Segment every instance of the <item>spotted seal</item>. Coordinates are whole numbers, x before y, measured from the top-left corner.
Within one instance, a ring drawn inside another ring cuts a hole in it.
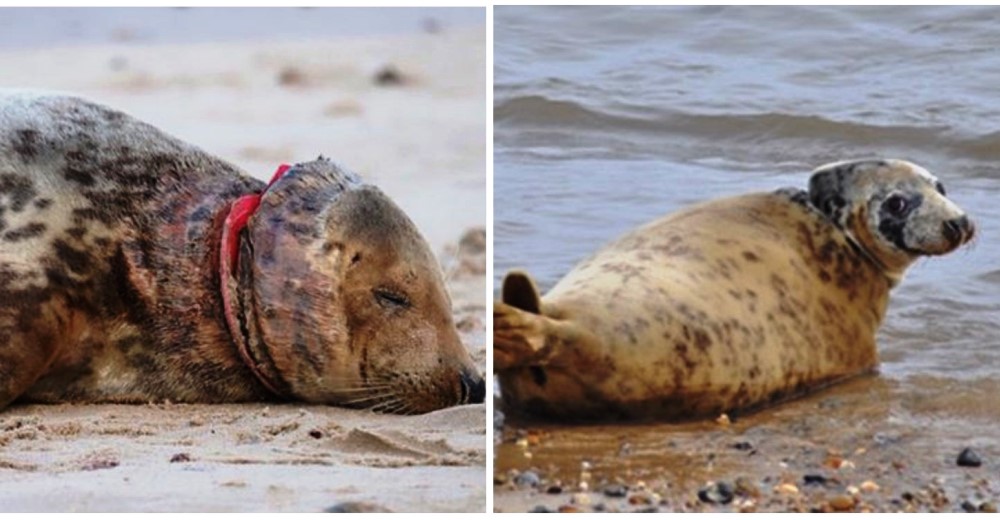
[[[229,164],[123,113],[76,97],[4,91],[0,93],[0,408],[17,399],[39,402],[226,402],[283,399],[413,414],[484,399],[485,385],[458,336],[439,264],[411,220],[382,192],[324,158],[283,168],[268,187]]]
[[[884,316],[889,293],[915,258],[948,253],[971,239],[975,228],[964,212],[946,197],[943,185],[922,167],[900,160],[860,160],[824,165],[813,172],[807,190],[788,189],[715,200],[686,208],[632,231],[579,264],[542,297],[526,272],[507,273],[494,312],[494,365],[507,408],[550,417],[608,420],[632,418],[682,419],[749,410],[877,368],[875,334]]]

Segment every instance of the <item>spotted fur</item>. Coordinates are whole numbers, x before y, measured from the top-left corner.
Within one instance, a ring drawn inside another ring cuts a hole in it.
[[[946,253],[971,239],[974,229],[969,219],[943,193],[940,183],[922,168],[902,160],[842,162],[815,170],[808,191],[789,189],[711,201],[687,208],[630,232],[579,264],[542,298],[527,273],[509,272],[494,311],[494,361],[505,405],[514,410],[567,419],[690,418],[752,409],[875,369],[877,362],[875,334],[884,316],[890,290],[918,255]],[[885,205],[893,195],[907,198],[909,212]]]
[[[240,358],[222,307],[218,257],[222,226],[231,203],[240,196],[264,190],[264,185],[232,166],[123,113],[73,97],[0,91],[0,408],[13,401],[221,402],[275,399]],[[297,165],[264,196],[262,205],[241,237],[240,271],[234,289],[240,294],[240,316],[262,357],[286,385],[285,398],[415,413],[471,400],[483,385],[456,333],[439,267],[410,220],[379,191],[325,159]],[[379,306],[371,288],[401,276],[409,276],[414,305],[406,312],[362,318],[354,314]],[[342,252],[363,249],[367,262],[350,273],[343,269]],[[346,227],[355,216],[383,231],[363,236]],[[347,308],[351,288],[369,292],[368,300]],[[385,334],[370,331],[373,320],[381,324]],[[396,365],[396,359],[413,363],[411,367]]]

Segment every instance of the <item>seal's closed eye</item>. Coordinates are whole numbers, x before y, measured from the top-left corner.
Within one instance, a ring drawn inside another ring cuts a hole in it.
[[[401,309],[410,308],[412,305],[407,296],[387,288],[377,288],[373,290],[373,294],[377,302],[382,306],[386,308],[397,308]]]

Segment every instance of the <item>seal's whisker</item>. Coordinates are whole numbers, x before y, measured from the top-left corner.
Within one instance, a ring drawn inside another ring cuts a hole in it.
[[[382,410],[385,413],[396,414],[405,413],[405,410],[409,407],[408,403],[401,399],[397,399],[393,406],[388,406]]]
[[[385,384],[378,385],[359,386],[347,387],[337,387],[332,389],[332,391],[337,392],[352,393],[372,391],[383,390],[388,389],[393,387],[393,385]]]
[[[390,400],[390,401],[378,403],[374,405],[367,408],[368,411],[379,413],[392,413],[388,411],[389,407],[396,404],[398,402],[395,400]]]
[[[343,404],[356,404],[371,401],[376,401],[374,405],[377,405],[389,398],[397,397],[396,396],[395,392],[386,392],[382,393],[379,393],[367,395],[340,402]]]

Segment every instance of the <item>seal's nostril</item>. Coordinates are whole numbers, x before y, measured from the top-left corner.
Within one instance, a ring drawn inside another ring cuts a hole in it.
[[[967,216],[963,216],[958,218],[949,220],[944,222],[942,231],[945,237],[949,242],[956,243],[969,239],[974,234],[974,229]]]
[[[485,399],[485,380],[481,377],[473,373],[462,372],[460,376],[461,395],[460,403],[483,403]]]
[[[942,232],[944,236],[949,242],[954,243],[958,242],[961,238],[961,231],[957,219],[944,221]]]
[[[468,384],[464,375],[460,376],[460,394],[459,403],[462,404],[466,403],[468,398],[469,392],[469,388]]]

